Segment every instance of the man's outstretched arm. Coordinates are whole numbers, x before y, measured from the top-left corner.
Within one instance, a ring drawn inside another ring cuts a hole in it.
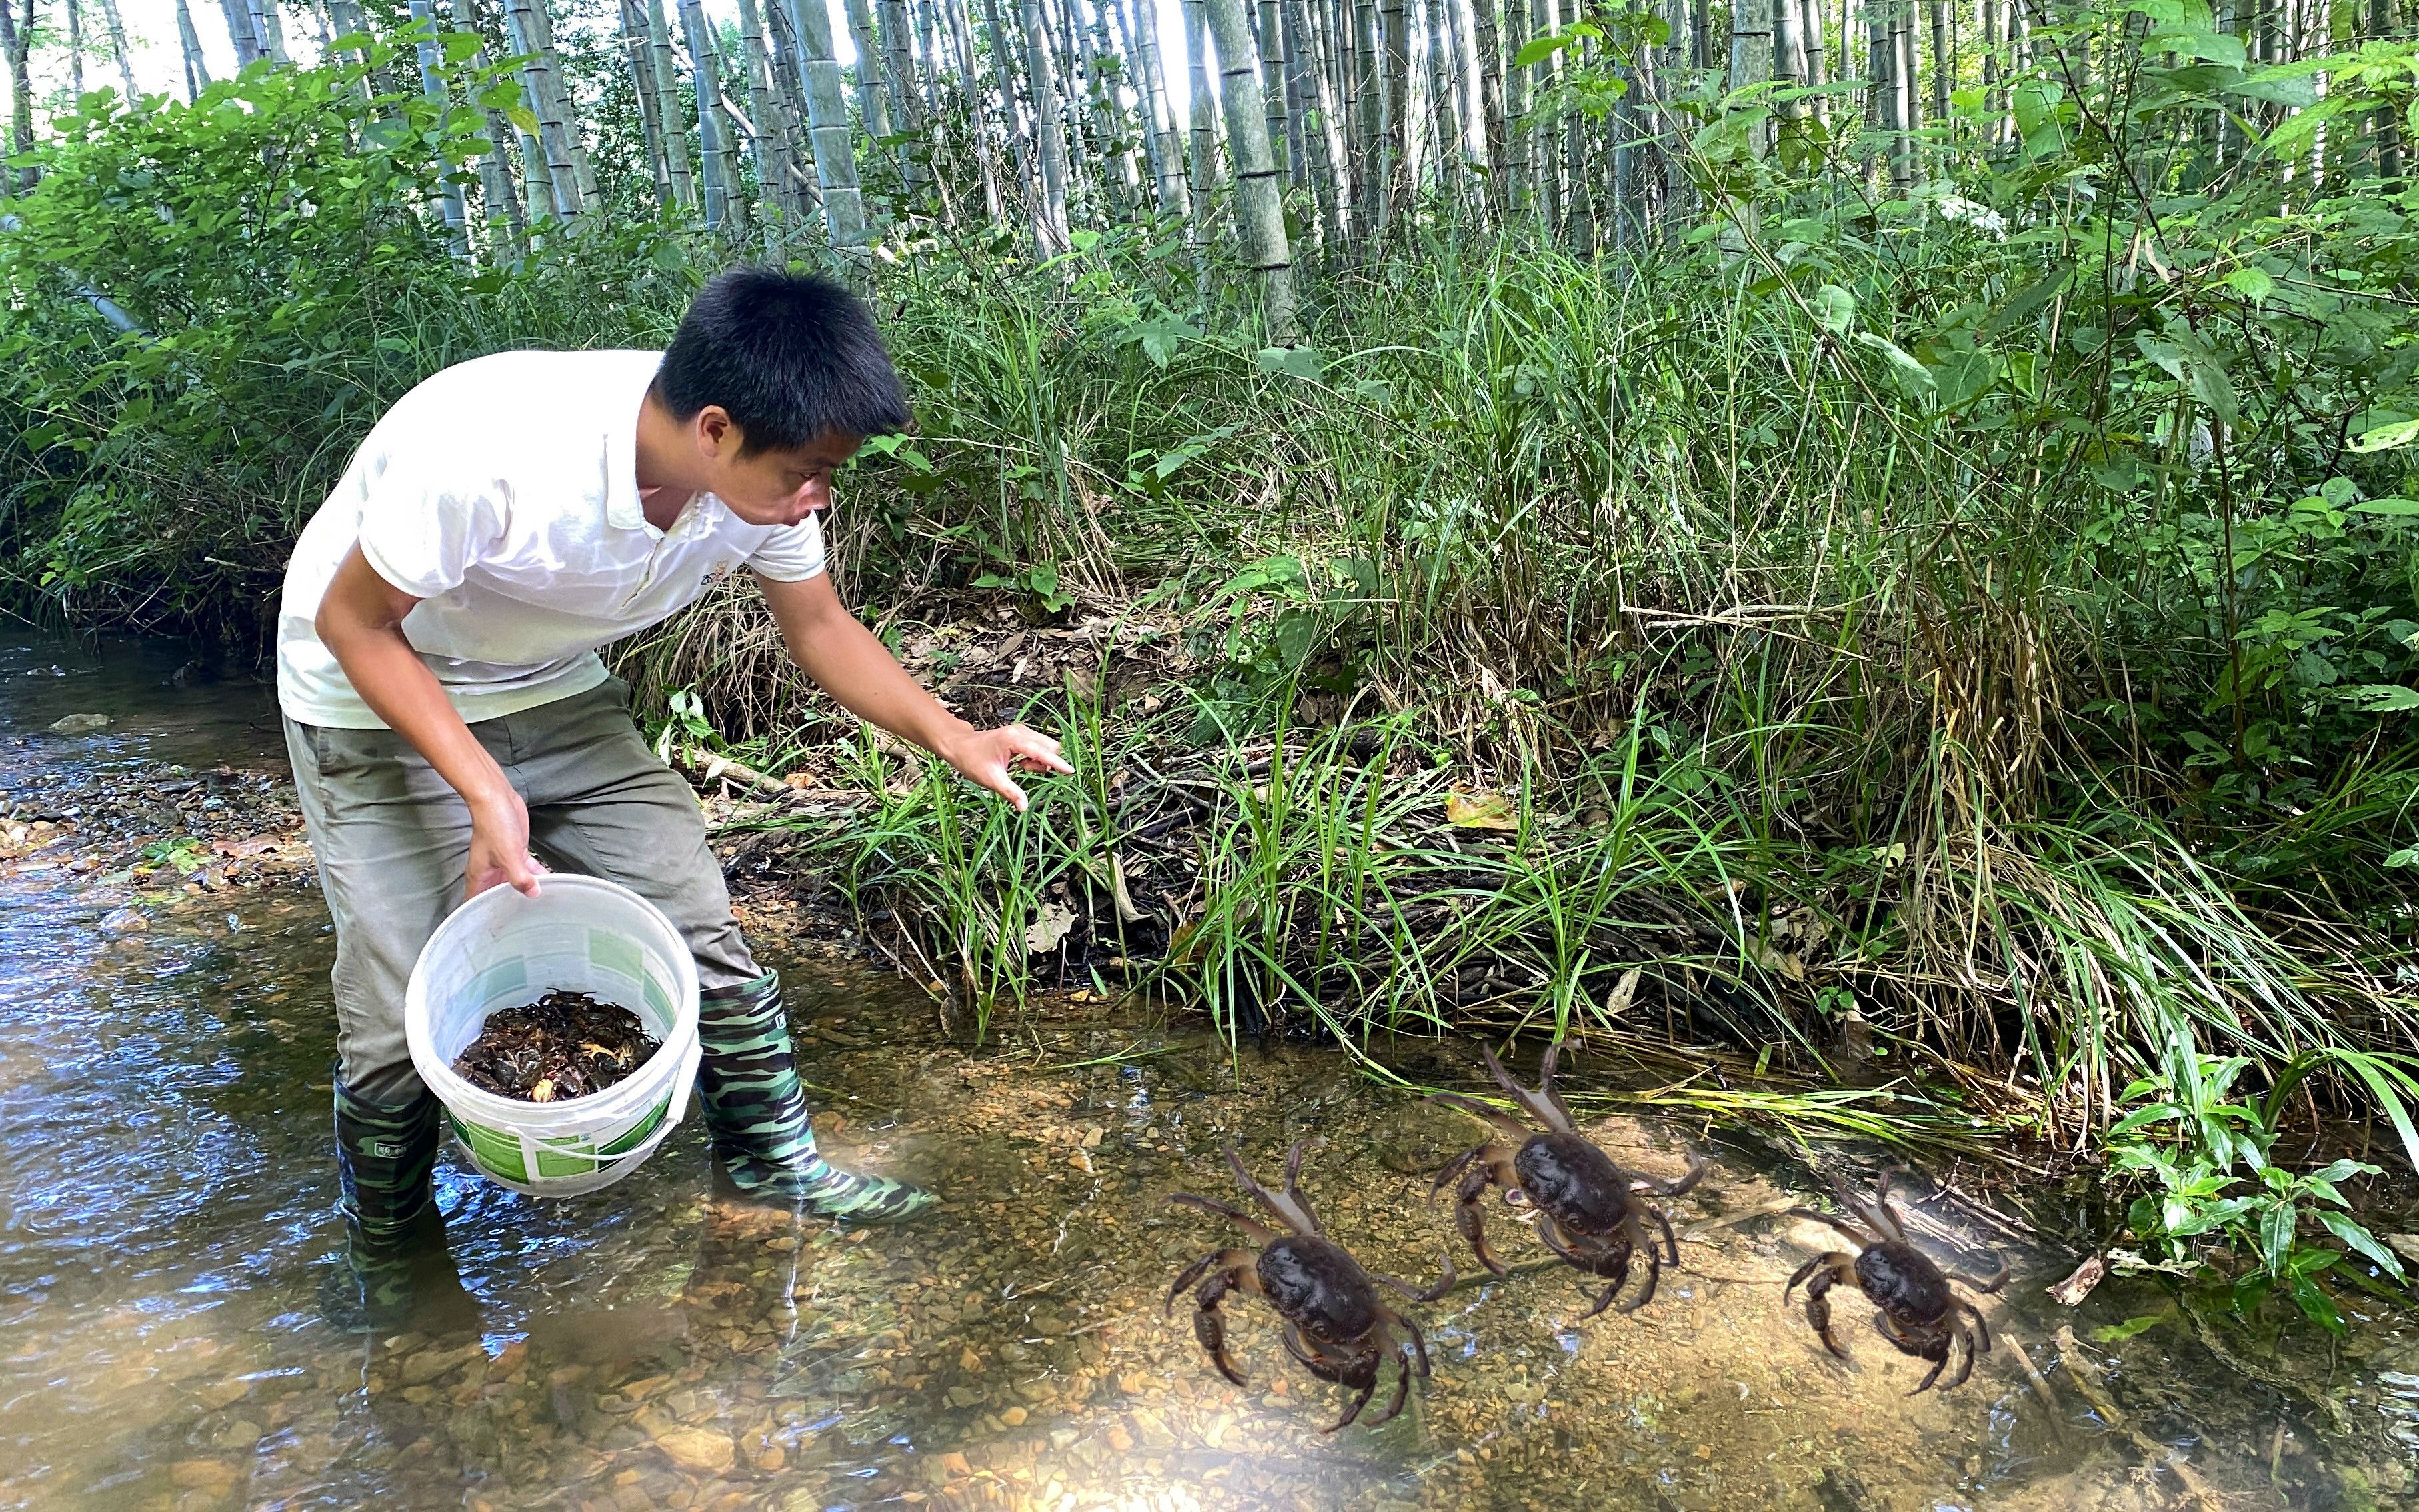
[[[971,780],[1004,796],[1021,812],[1028,800],[1010,774],[1020,770],[1071,771],[1056,740],[1018,724],[981,732],[947,710],[897,662],[885,645],[842,606],[826,573],[797,581],[758,579],[793,659],[842,706],[871,723],[935,753]]]
[[[438,680],[406,640],[400,624],[420,601],[381,578],[356,544],[340,565],[315,618],[316,632],[337,660],[357,694],[382,721],[410,744],[464,799],[472,819],[472,839],[465,873],[468,896],[504,882],[528,894],[537,891],[537,874],[530,856],[527,806],[450,702]]]

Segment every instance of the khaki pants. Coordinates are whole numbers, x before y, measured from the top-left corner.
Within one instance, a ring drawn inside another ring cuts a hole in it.
[[[360,1097],[389,1105],[417,1097],[422,1086],[407,1050],[403,1009],[408,980],[425,940],[462,900],[471,824],[463,800],[406,741],[391,731],[331,729],[285,720],[285,732],[305,820],[338,939],[333,980],[341,1078]],[[620,882],[660,908],[687,939],[703,990],[737,985],[761,976],[735,920],[694,792],[644,745],[628,712],[626,685],[612,680],[588,692],[469,727],[528,804],[532,852],[549,867]]]

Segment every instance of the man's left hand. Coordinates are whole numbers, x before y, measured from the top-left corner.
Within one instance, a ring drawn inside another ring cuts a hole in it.
[[[1058,741],[1018,723],[985,731],[974,731],[935,752],[972,781],[1003,796],[1020,812],[1026,810],[1029,800],[1011,774],[1022,771],[1054,771],[1069,775],[1074,770],[1063,758]]]

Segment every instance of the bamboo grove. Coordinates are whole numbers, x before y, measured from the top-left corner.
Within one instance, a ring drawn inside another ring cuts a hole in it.
[[[2326,65],[2366,39],[2397,36],[2396,0],[2223,0],[2213,16],[2180,1],[2104,13],[2023,0],[1669,1],[1621,13],[1560,0],[737,0],[735,24],[693,0],[630,0],[576,16],[568,48],[545,0],[408,0],[408,14],[376,14],[358,0],[221,0],[221,16],[241,68],[289,68],[288,29],[312,35],[320,54],[361,57],[368,38],[413,26],[421,87],[440,111],[472,114],[484,138],[435,206],[460,256],[507,260],[536,237],[652,208],[778,256],[812,240],[856,258],[887,238],[1010,229],[1046,260],[1086,229],[1153,221],[1184,226],[1198,257],[1224,235],[1258,285],[1269,336],[1284,344],[1296,332],[1296,267],[1365,259],[1410,224],[1532,228],[1580,257],[1687,231],[1731,205],[1708,159],[1726,146],[1869,198],[1979,169],[2072,123],[2096,70],[2127,69],[2161,49],[2265,71],[2245,110],[2198,129],[2206,178],[2256,156],[2260,133],[2326,100]],[[12,148],[22,161],[36,140],[29,59],[37,34],[65,27],[73,97],[85,89],[85,49],[105,50],[130,99],[135,83],[116,0],[99,0],[101,37],[86,39],[81,0],[24,1],[0,17],[13,80]],[[2353,169],[2398,180],[2404,134],[2390,90],[2374,112],[2316,130],[2296,156],[2266,155],[2261,169],[2308,194]],[[634,104],[642,180],[600,183],[600,114]],[[176,0],[185,92],[194,98],[211,80],[190,0]],[[844,21],[855,60],[842,67],[835,25]]]

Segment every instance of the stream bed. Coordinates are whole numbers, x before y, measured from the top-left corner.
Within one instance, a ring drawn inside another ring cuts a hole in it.
[[[1781,1283],[1831,1238],[1782,1211],[1811,1188],[1764,1138],[1663,1120],[1590,1119],[1589,1132],[1625,1165],[1677,1176],[1695,1150],[1717,1163],[1702,1187],[1669,1205],[1684,1261],[1647,1308],[1579,1321],[1597,1290],[1565,1267],[1479,1275],[1428,1179],[1484,1133],[1471,1119],[1377,1085],[1333,1049],[1227,1047],[1177,1019],[1079,1000],[1002,1016],[985,1047],[945,1035],[923,995],[845,956],[777,898],[747,905],[750,936],[788,980],[803,1064],[833,1158],[932,1185],[946,1200],[926,1221],[897,1230],[837,1228],[717,1201],[694,1114],[630,1180],[586,1199],[533,1201],[476,1180],[450,1150],[438,1170],[452,1265],[407,1333],[351,1338],[322,1320],[319,1288],[343,1263],[328,1115],[333,1031],[324,995],[333,939],[306,870],[246,865],[295,852],[291,833],[227,834],[283,768],[270,690],[156,644],[74,645],[0,637],[0,770],[11,823],[86,827],[16,836],[0,897],[0,1507],[942,1508],[1951,1508],[2411,1506],[2419,1484],[2419,1331],[2406,1313],[2356,1310],[2350,1340],[2209,1328],[2151,1279],[2113,1277],[2072,1310],[2043,1294],[2080,1256],[2009,1246],[1952,1201],[1906,1200],[1932,1252],[1978,1272],[2007,1249],[2015,1278],[1983,1307],[2000,1341],[1964,1387],[1908,1396],[1925,1366],[1885,1347],[1860,1297],[1833,1293],[1852,1366],[1826,1357]],[[1441,1302],[1405,1309],[1425,1325],[1435,1368],[1394,1421],[1327,1433],[1349,1397],[1287,1360],[1263,1303],[1230,1299],[1228,1339],[1251,1384],[1238,1389],[1212,1372],[1168,1283],[1192,1259],[1240,1239],[1214,1216],[1164,1205],[1175,1190],[1240,1201],[1218,1151],[1226,1138],[1272,1179],[1291,1140],[1317,1135],[1302,1181],[1327,1229],[1372,1268],[1425,1284],[1449,1247],[1465,1281]],[[202,837],[142,875],[105,860],[85,798],[132,785],[164,793],[148,822]],[[1470,1048],[1420,1041],[1384,1052],[1413,1081],[1475,1087]],[[1488,1231],[1516,1264],[1546,1252],[1498,1203]]]

